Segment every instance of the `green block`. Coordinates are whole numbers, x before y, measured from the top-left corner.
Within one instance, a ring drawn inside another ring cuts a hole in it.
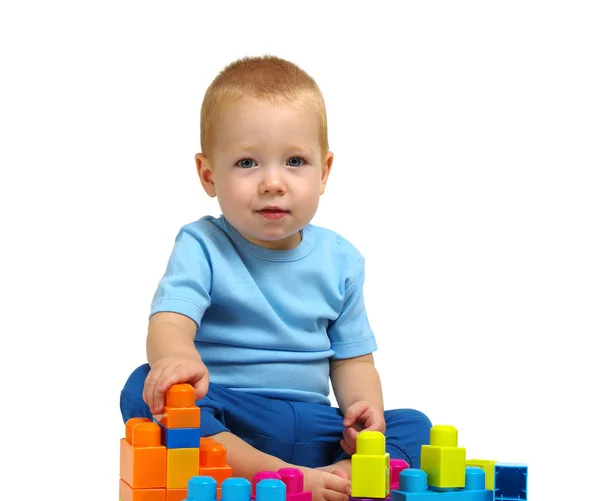
[[[352,457],[352,496],[360,498],[386,498],[390,491],[389,479],[390,475],[390,458],[389,453],[378,455],[368,455],[354,454]]]
[[[496,461],[492,460],[471,459],[466,461],[466,466],[474,466],[479,467],[484,470],[485,476],[485,488],[494,491],[495,489],[495,467]]]
[[[427,473],[428,479],[428,486],[440,488],[465,488],[466,462],[466,449],[458,447],[435,446],[423,445],[421,451],[421,469]]]

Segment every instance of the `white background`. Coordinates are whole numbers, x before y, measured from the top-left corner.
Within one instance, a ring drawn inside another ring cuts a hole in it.
[[[180,225],[208,214],[219,215],[219,207],[205,196],[196,178],[193,156],[199,149],[199,111],[204,91],[221,67],[241,56],[269,53],[293,60],[318,80],[328,105],[331,147],[336,156],[330,184],[314,223],[338,230],[360,249],[367,259],[366,303],[380,348],[375,357],[383,379],[387,408],[414,407],[428,413],[434,423],[454,424],[469,457],[528,463],[530,499],[591,499],[589,479],[597,478],[598,436],[598,349],[593,346],[600,331],[600,73],[599,9],[595,2],[474,1],[386,3],[382,2],[254,2],[5,2],[0,9],[0,146],[2,373],[4,408],[2,415],[3,499],[31,488],[62,499],[117,500],[118,443],[124,431],[119,410],[119,391],[131,371],[145,360],[145,332],[150,302]]]

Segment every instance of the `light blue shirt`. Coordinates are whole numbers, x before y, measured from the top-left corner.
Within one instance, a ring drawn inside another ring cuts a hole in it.
[[[197,325],[195,344],[210,373],[210,381],[235,390],[245,391],[269,397],[325,404],[329,405],[329,358],[342,359],[368,354],[377,349],[374,335],[369,324],[363,301],[364,258],[352,244],[332,231],[311,224],[304,228],[301,243],[291,250],[272,250],[254,244],[246,239],[222,217],[208,216],[182,227],[178,235],[164,275],[153,298],[150,315],[163,311],[176,312],[190,317]]]

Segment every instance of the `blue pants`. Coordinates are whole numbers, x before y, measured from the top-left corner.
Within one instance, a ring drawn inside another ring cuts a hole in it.
[[[210,383],[208,392],[204,398],[195,403],[201,407],[201,436],[210,436],[223,431],[229,431],[262,452],[277,457],[286,462],[301,466],[312,467],[325,466],[349,457],[342,449],[339,443],[342,437],[343,425],[343,416],[338,408],[325,405],[274,399],[231,390],[214,383]],[[385,410],[387,451],[392,459],[404,459],[412,468],[419,468],[421,445],[429,443],[429,433],[432,425],[427,416],[417,410],[407,409]],[[133,417],[153,417],[142,397],[143,386],[150,368],[147,363],[136,369],[128,379],[121,393],[120,404],[124,422]]]

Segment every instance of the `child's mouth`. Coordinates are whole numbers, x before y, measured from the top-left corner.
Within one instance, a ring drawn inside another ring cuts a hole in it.
[[[269,209],[263,209],[258,211],[259,214],[267,219],[272,220],[277,220],[282,218],[286,216],[289,212],[279,208],[275,209],[267,208]]]

